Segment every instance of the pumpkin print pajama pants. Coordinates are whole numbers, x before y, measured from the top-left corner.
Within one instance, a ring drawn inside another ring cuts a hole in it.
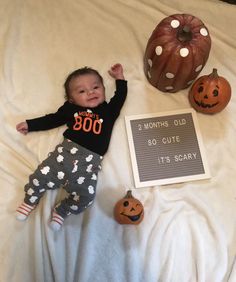
[[[62,187],[68,192],[68,197],[62,200],[55,208],[57,213],[64,218],[71,214],[77,214],[85,210],[89,206],[91,205],[95,197],[98,171],[101,169],[101,164],[102,156],[99,155],[65,138],[62,143],[57,146],[53,152],[49,154],[48,158],[43,161],[29,178],[29,183],[25,185],[25,196],[24,203],[31,205],[37,205],[44,194],[46,190],[50,190]]]

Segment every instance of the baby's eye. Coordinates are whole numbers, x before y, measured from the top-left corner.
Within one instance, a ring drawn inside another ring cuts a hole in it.
[[[94,86],[94,88],[95,90],[99,88],[99,86]]]
[[[86,92],[84,90],[80,90],[79,93],[82,94]]]

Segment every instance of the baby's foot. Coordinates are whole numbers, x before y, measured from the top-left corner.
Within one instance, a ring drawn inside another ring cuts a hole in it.
[[[52,220],[51,218],[50,226],[54,231],[58,231],[61,227],[63,225],[64,219],[64,218],[59,215],[56,211],[53,211]]]
[[[16,218],[21,221],[22,221],[26,220],[31,212],[35,207],[35,205],[33,206],[31,206],[23,202],[17,209],[16,212]]]

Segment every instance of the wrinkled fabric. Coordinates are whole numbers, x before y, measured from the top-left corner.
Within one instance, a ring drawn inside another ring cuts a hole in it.
[[[0,12],[1,18],[0,41],[0,121],[0,235],[0,281],[95,282],[153,282],[236,281],[235,257],[236,253],[236,200],[235,177],[236,173],[235,158],[236,152],[235,139],[236,125],[235,121],[236,103],[235,97],[236,57],[236,37],[235,24],[236,6],[217,0],[182,1],[178,0],[126,0],[108,1],[60,0],[56,1],[2,0]],[[215,115],[196,113],[211,174],[210,179],[160,186],[135,189],[125,124],[125,116],[163,112],[189,108],[188,89],[182,90],[174,94],[162,93],[148,83],[143,70],[143,57],[148,39],[158,23],[167,16],[176,13],[190,13],[200,18],[208,28],[212,41],[209,58],[200,75],[210,74],[214,68],[231,83],[232,99],[223,111]],[[125,77],[129,84],[127,100],[115,125],[109,149],[103,161],[103,169],[99,175],[96,198],[92,206],[80,215],[72,215],[66,219],[60,231],[55,233],[49,227],[52,209],[65,195],[62,189],[51,191],[45,195],[25,223],[15,220],[15,211],[24,196],[23,188],[29,176],[54,148],[60,142],[64,127],[42,132],[34,132],[24,136],[15,131],[15,125],[22,121],[49,113],[58,108],[64,101],[63,83],[69,72],[80,67],[89,66],[98,70],[103,75],[108,101],[116,85],[106,71],[116,62],[123,64]],[[143,221],[138,225],[120,225],[113,219],[113,209],[116,202],[125,195],[128,189],[143,203],[145,212]]]

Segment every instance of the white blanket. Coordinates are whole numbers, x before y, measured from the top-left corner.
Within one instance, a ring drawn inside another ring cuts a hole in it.
[[[236,168],[235,164],[236,148],[235,142],[236,126],[235,120],[236,104],[235,94],[236,86],[236,6],[216,0],[171,0],[91,0],[40,0],[2,0],[0,12],[1,25],[0,32],[0,89],[1,93],[0,114],[0,235],[0,281],[5,282],[53,282],[77,281],[82,282],[155,282],[192,282],[196,281],[207,282],[236,281],[236,193],[235,182]],[[211,179],[176,184],[135,189],[124,119],[125,115],[133,115],[169,111],[189,108],[188,89],[172,94],[162,93],[148,83],[143,70],[143,57],[147,41],[156,25],[165,17],[177,13],[188,13],[199,17],[208,28],[212,39],[212,47],[208,61],[200,75],[209,74],[213,67],[230,82],[232,89],[232,98],[228,106],[221,112],[215,115],[197,114],[211,173]],[[117,62],[123,65],[129,89],[127,100],[115,125],[109,149],[103,161],[103,168],[99,176],[95,203],[81,215],[68,217],[61,231],[55,233],[49,227],[52,208],[65,194],[64,190],[47,191],[39,205],[26,222],[18,222],[15,218],[15,210],[24,197],[23,188],[30,174],[62,138],[64,127],[42,132],[33,133],[23,136],[16,131],[15,126],[18,122],[55,111],[64,101],[63,83],[68,73],[80,67],[90,66],[98,70],[104,77],[107,101],[113,96],[114,82],[107,72],[111,65]],[[144,221],[136,226],[118,224],[113,217],[113,207],[118,200],[123,197],[128,189],[132,189],[133,195],[143,203],[145,210]]]

